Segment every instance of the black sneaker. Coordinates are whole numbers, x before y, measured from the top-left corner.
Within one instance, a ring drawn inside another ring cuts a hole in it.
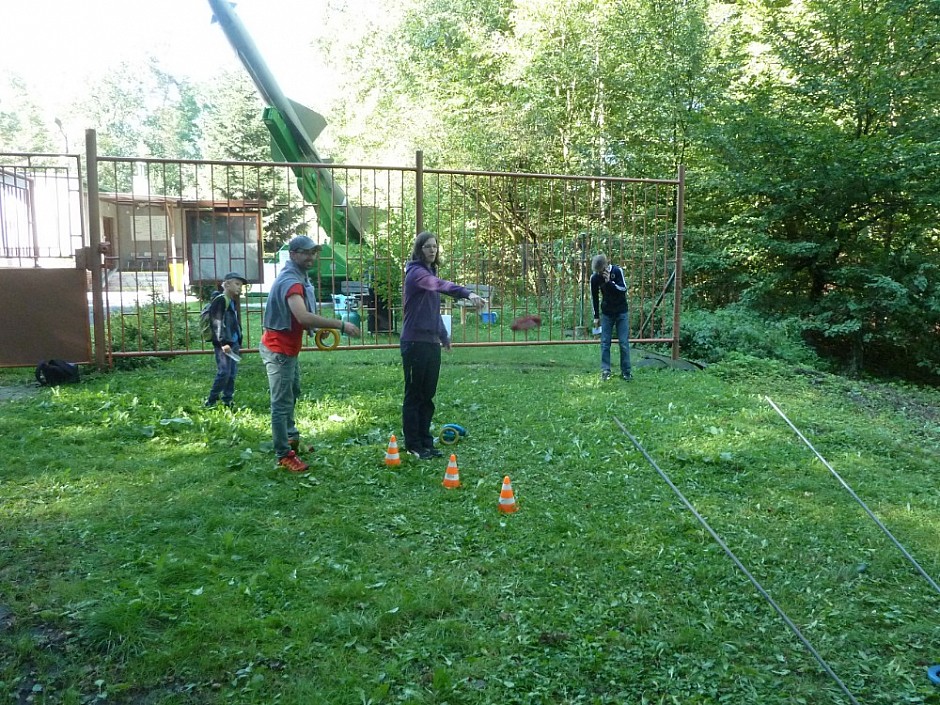
[[[632,374],[622,374],[621,377],[624,381],[633,381]]]
[[[610,378],[610,372],[608,371],[602,371],[601,376],[601,381],[604,382],[608,381]]]
[[[435,448],[429,448],[431,449],[426,449],[432,458],[439,458],[444,457],[445,454],[440,450]]]
[[[417,450],[407,449],[404,451],[408,454],[420,460],[429,460],[434,458],[431,451],[427,449],[422,448]]]

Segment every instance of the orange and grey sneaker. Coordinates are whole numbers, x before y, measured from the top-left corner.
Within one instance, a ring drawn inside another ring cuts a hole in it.
[[[295,473],[303,473],[308,470],[309,466],[298,457],[295,451],[291,450],[288,454],[278,459],[278,465],[285,468],[290,472]]]

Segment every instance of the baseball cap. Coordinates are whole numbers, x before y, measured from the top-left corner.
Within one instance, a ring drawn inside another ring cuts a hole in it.
[[[248,284],[248,280],[238,272],[230,272],[225,274],[221,281],[225,281],[233,279],[239,280],[244,284]]]
[[[308,236],[301,235],[293,238],[289,241],[288,246],[289,251],[306,250],[317,250],[321,249],[321,245],[317,244]]]

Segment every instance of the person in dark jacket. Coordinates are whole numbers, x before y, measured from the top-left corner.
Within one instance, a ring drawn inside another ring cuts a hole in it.
[[[597,254],[592,259],[592,274],[590,282],[595,329],[598,325],[601,329],[600,347],[601,351],[601,380],[608,381],[611,373],[611,348],[613,331],[616,330],[619,345],[621,378],[627,381],[632,381],[632,371],[630,355],[627,285],[622,269],[610,263],[605,254]],[[599,307],[599,294],[602,301]]]
[[[400,344],[404,375],[404,397],[402,407],[402,420],[405,451],[423,461],[444,455],[435,448],[430,428],[435,408],[434,400],[439,379],[441,359],[441,347],[450,351],[451,342],[440,313],[442,293],[457,299],[468,299],[477,309],[484,305],[484,300],[469,289],[438,277],[439,249],[436,234],[422,231],[413,244],[410,261],[406,263],[403,287],[403,321]]]
[[[204,405],[208,408],[215,407],[219,400],[227,407],[232,407],[236,379],[238,371],[238,359],[243,339],[240,321],[240,297],[243,286],[249,282],[238,272],[230,272],[224,276],[219,291],[215,292],[209,308],[209,317],[216,362],[217,372]]]

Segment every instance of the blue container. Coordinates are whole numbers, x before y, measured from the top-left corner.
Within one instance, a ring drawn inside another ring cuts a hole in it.
[[[485,312],[480,314],[481,320],[484,324],[495,324],[498,319],[498,312]]]

